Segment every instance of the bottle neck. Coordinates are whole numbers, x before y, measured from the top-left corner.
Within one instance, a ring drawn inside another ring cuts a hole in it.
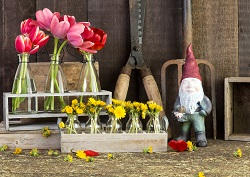
[[[50,59],[52,60],[50,60],[52,64],[60,64],[61,63],[59,55],[50,54]]]
[[[28,63],[29,62],[29,58],[30,54],[26,53],[21,53],[23,54],[18,54],[19,62],[20,63]]]
[[[93,54],[89,53],[84,53],[83,56],[83,62],[93,62],[94,61],[93,56]]]

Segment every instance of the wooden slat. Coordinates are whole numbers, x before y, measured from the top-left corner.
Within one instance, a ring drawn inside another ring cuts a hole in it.
[[[225,77],[231,77],[238,76],[239,71],[238,58],[238,1],[232,0],[223,1],[213,0],[192,0],[193,30],[193,47],[196,58],[207,58],[214,66],[216,70],[216,94],[217,116],[217,122],[218,136],[222,139],[224,132],[223,133],[224,126],[224,86],[223,82]],[[211,133],[212,123],[212,119],[206,119],[207,129],[209,135]],[[202,78],[204,83],[209,83],[208,77],[206,76]]]
[[[250,4],[249,0],[240,0],[238,1],[239,11],[239,69],[240,71],[239,72],[240,76],[250,76],[250,50],[249,52],[250,44],[250,39],[249,41],[250,35],[250,24],[249,20],[250,12]]]
[[[249,83],[250,81],[250,77],[231,77],[227,78],[228,80],[228,82],[244,82]]]
[[[229,136],[228,139],[229,140],[244,141],[250,141],[250,134],[233,134]]]
[[[30,149],[34,148],[43,149],[60,149],[60,138],[59,134],[52,134],[50,137],[46,138],[41,136],[43,135],[39,134],[32,134],[26,133],[28,134],[0,134],[1,144],[5,144],[12,149],[16,147],[18,147],[24,149]]]
[[[229,140],[229,136],[233,133],[233,88],[232,84],[228,81],[228,78],[225,78],[225,83],[224,81],[225,87],[225,92],[224,90],[225,98],[225,104],[224,108],[225,112],[225,118],[224,122],[225,128],[225,132],[224,136],[225,140]]]
[[[89,149],[100,152],[142,152],[144,148],[151,146],[153,147],[154,152],[162,152],[167,151],[167,140],[168,138],[167,133],[157,134],[150,133],[148,134],[145,133],[141,134],[84,134],[72,135],[61,133],[61,152],[65,153],[74,152],[78,150],[85,149]]]
[[[51,132],[51,136],[50,136],[47,138],[43,137],[40,130],[36,131],[19,131],[15,132],[5,131],[2,121],[0,124],[0,146],[4,144],[8,145],[9,148],[14,149],[15,147],[19,147],[23,149],[30,149],[34,148],[43,149],[60,149],[60,137],[58,131],[52,130]]]

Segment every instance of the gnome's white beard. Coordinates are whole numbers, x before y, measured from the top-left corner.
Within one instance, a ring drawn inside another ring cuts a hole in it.
[[[191,92],[191,93],[184,90],[183,91],[182,84],[181,85],[179,90],[179,94],[180,102],[181,106],[185,108],[185,112],[191,114],[193,114],[195,111],[199,106],[197,103],[202,101],[204,96],[204,94],[201,82],[197,82],[193,84],[198,84],[199,90],[198,92]]]

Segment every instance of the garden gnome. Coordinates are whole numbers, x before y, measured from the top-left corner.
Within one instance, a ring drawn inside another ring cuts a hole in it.
[[[201,147],[206,147],[207,143],[205,129],[205,118],[211,111],[212,107],[211,102],[207,96],[205,96],[203,91],[200,73],[199,72],[199,68],[193,53],[191,43],[187,48],[186,52],[186,56],[185,63],[183,69],[181,83],[179,90],[179,93],[174,106],[174,115],[178,121],[182,123],[181,133],[177,140],[187,141],[189,137],[191,125],[193,126],[195,133],[196,142],[196,146]]]

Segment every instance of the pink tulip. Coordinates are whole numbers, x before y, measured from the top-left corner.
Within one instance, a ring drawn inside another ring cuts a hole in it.
[[[29,34],[32,30],[34,28],[37,26],[37,22],[36,21],[31,19],[30,17],[29,19],[27,19],[21,22],[20,29],[21,33],[24,34]]]
[[[54,36],[55,37],[60,38],[58,39],[63,39],[65,38],[68,31],[69,31],[70,25],[69,20],[68,22],[68,18],[65,14],[63,17],[64,18],[58,18],[58,16],[56,15],[54,15],[51,22],[50,26],[51,32]]]
[[[47,8],[42,9],[44,10],[39,10],[36,12],[36,16],[37,22],[40,28],[45,29],[49,31],[50,31],[50,27],[52,19],[52,18],[57,12],[54,13],[54,14]]]
[[[67,39],[71,45],[72,44],[74,47],[78,47],[82,45],[83,43],[83,39],[81,35],[81,33],[83,33],[85,29],[85,26],[82,24],[78,23],[74,25],[73,25],[69,30],[67,34]]]
[[[34,29],[30,32],[29,36],[34,46],[35,45],[39,45],[39,47],[41,47],[45,45],[48,41],[49,40],[49,36],[45,34],[41,29],[40,31],[38,25],[36,28],[32,28]]]
[[[16,51],[20,53],[26,53],[33,54],[37,52],[39,48],[39,45],[33,45],[29,37],[28,37],[24,35],[18,35],[16,38],[15,43]]]

